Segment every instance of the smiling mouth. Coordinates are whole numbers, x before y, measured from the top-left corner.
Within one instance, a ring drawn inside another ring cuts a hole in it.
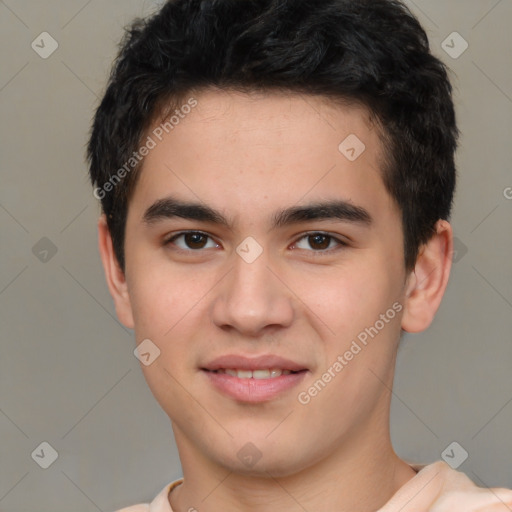
[[[279,377],[282,375],[287,375],[301,373],[308,370],[291,371],[293,370],[275,368],[252,370],[247,370],[228,368],[225,369],[223,368],[215,370],[210,370],[203,368],[203,370],[213,373],[220,374],[225,374],[242,379],[270,379]]]

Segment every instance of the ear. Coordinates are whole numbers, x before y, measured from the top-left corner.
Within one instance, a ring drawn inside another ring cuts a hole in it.
[[[440,304],[447,285],[452,262],[453,250],[453,233],[451,225],[446,220],[438,220],[435,227],[435,234],[420,249],[414,269],[408,277],[406,287],[406,295],[404,301],[404,313],[402,319],[402,329],[407,332],[420,332],[426,329],[431,324]]]
[[[114,302],[117,315],[120,322],[127,327],[133,329],[134,325],[133,317],[126,279],[124,274],[120,267],[114,252],[112,240],[104,213],[98,220],[98,238],[99,250],[103,266],[108,287]]]

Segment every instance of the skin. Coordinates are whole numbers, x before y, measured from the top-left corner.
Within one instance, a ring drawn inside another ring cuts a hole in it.
[[[405,272],[400,210],[385,189],[380,173],[383,148],[377,130],[364,107],[335,105],[321,97],[208,90],[194,96],[199,104],[147,155],[128,211],[125,246],[126,272],[119,269],[104,216],[99,219],[99,246],[108,284],[121,323],[135,330],[137,344],[149,337],[162,354],[149,366],[140,365],[150,388],[171,421],[183,468],[184,482],[168,496],[174,511],[259,511],[336,510],[340,512],[377,510],[416,473],[394,453],[390,440],[389,411],[396,355],[401,329],[414,333],[428,328],[440,303],[449,277],[452,249],[452,231],[449,222],[439,220],[433,237],[421,248],[414,271]],[[252,356],[273,353],[301,363],[309,369],[300,385],[267,402],[252,404],[231,399],[214,389],[199,367],[227,352]],[[271,212],[326,199],[342,199],[367,210],[372,218],[371,225],[334,219],[307,221],[271,229]],[[179,218],[162,219],[147,226],[143,221],[144,212],[156,201],[171,194],[178,199],[203,203],[221,212],[232,224],[230,228],[213,223]],[[309,388],[346,351],[359,333],[371,326],[397,301],[404,307],[306,406],[298,402],[296,394]],[[367,147],[352,163],[337,148],[349,134],[355,134]],[[264,250],[254,262],[248,263],[235,252],[238,245],[250,235]],[[165,241],[182,230],[199,230],[212,237],[203,239],[201,250],[182,237],[166,245]],[[257,463],[248,468],[236,455],[250,441],[262,456]],[[304,234],[317,231],[333,236],[322,245]]]

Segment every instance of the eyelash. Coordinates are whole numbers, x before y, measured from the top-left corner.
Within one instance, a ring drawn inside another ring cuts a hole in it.
[[[347,243],[328,233],[317,231],[313,231],[302,234],[294,243],[295,244],[302,240],[312,236],[319,235],[329,239],[329,246],[331,241],[337,242],[338,246],[330,249],[316,250],[306,250],[316,256],[320,256],[329,255],[333,252],[340,250],[348,246]],[[201,231],[192,230],[190,231],[182,231],[173,235],[164,241],[165,246],[172,244],[177,239],[187,234],[198,234],[213,240],[213,238],[208,234]],[[178,247],[178,248],[173,249],[179,252],[187,253],[202,252],[204,249],[183,249]],[[307,249],[299,249],[303,251]]]

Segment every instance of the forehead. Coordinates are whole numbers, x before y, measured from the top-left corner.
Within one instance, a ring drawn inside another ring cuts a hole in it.
[[[197,102],[197,106],[179,121],[180,128],[191,122],[196,124],[195,130],[201,131],[201,135],[208,135],[218,139],[235,140],[239,142],[263,142],[266,146],[270,142],[263,132],[271,132],[273,136],[278,135],[279,139],[273,141],[276,145],[280,142],[291,142],[293,138],[307,137],[311,144],[322,141],[319,131],[323,132],[328,131],[341,134],[343,130],[352,129],[362,133],[370,132],[378,135],[377,127],[368,109],[359,102],[341,98],[333,98],[324,96],[303,94],[295,92],[274,90],[270,91],[258,90],[243,92],[226,89],[208,88],[182,99],[183,106],[192,96]],[[154,127],[158,127],[160,120],[154,122]],[[171,131],[177,131],[178,123]]]
[[[206,90],[184,98],[183,104],[189,104],[192,98],[196,106],[172,111],[166,119],[156,121],[146,134],[154,140],[154,146],[144,160],[133,199],[138,217],[142,215],[142,205],[156,201],[167,193],[183,198],[203,201],[212,206],[255,213],[264,204],[267,209],[304,200],[331,199],[335,196],[350,200],[372,202],[372,208],[393,208],[394,204],[383,185],[381,171],[384,150],[379,134],[379,127],[373,123],[368,110],[361,105],[336,102],[321,96],[259,91],[248,93],[221,90]]]

